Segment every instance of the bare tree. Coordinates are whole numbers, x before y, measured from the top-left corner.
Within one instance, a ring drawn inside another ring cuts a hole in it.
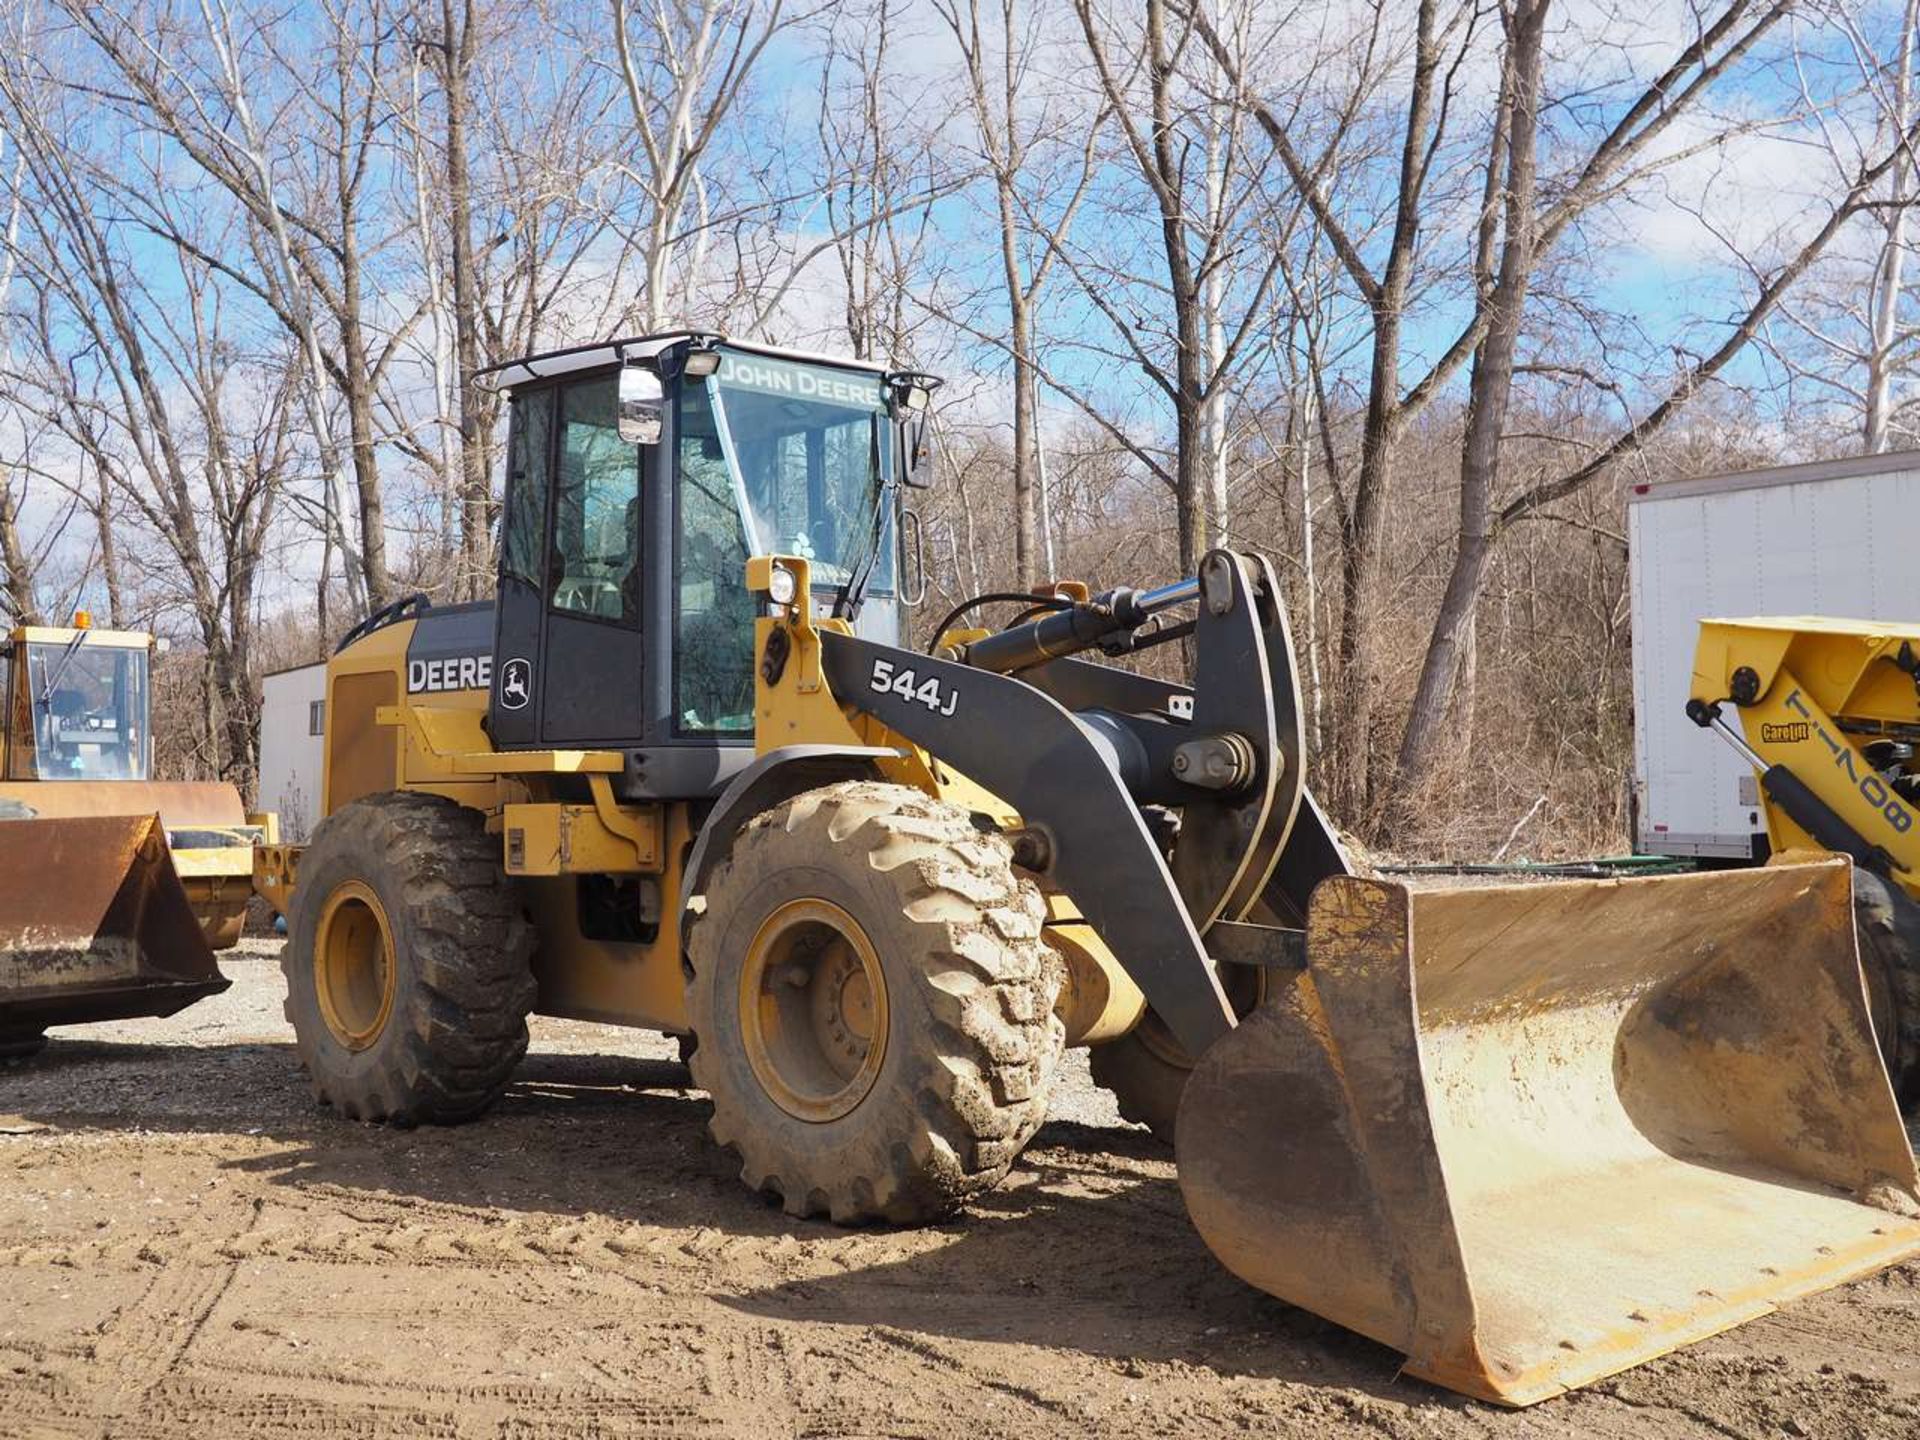
[[[1221,392],[1254,333],[1278,269],[1278,256],[1269,254],[1255,269],[1238,321],[1224,326],[1225,271],[1233,264],[1240,221],[1263,191],[1264,168],[1242,166],[1238,119],[1248,95],[1241,78],[1248,56],[1233,50],[1217,28],[1206,32],[1233,63],[1220,62],[1228,83],[1223,97],[1198,95],[1181,78],[1195,39],[1194,21],[1164,0],[1147,0],[1138,40],[1122,52],[1090,0],[1075,0],[1075,8],[1106,106],[1112,111],[1124,155],[1146,188],[1156,211],[1165,311],[1150,318],[1129,313],[1130,290],[1071,257],[1067,258],[1086,297],[1119,336],[1126,355],[1165,397],[1174,412],[1175,442],[1171,468],[1150,459],[1143,446],[1135,453],[1166,481],[1174,498],[1180,568],[1192,574],[1202,550],[1222,537],[1227,517],[1208,505],[1225,506],[1224,492],[1214,497],[1209,489]],[[1238,195],[1225,193],[1225,177],[1238,177]],[[1203,159],[1196,173],[1191,161],[1196,139]]]
[[[990,10],[979,0],[933,0],[960,49],[969,114],[993,195],[997,222],[998,260],[1006,310],[1005,348],[1013,367],[1011,480],[1016,515],[1014,575],[1019,586],[1032,587],[1054,566],[1039,433],[1039,369],[1035,328],[1037,307],[1062,248],[1068,241],[1096,167],[1097,149],[1107,116],[1104,107],[1079,120],[1085,131],[1073,174],[1034,174],[1035,149],[1072,122],[1055,96],[1033,98],[1033,66],[1042,46],[1042,11],[1023,11],[1011,0],[1002,0]],[[1063,203],[1044,206],[1031,193],[1038,186],[1066,197]],[[1034,247],[1032,216],[1045,210],[1045,243]]]
[[[377,0],[366,0],[367,9],[325,7],[318,66],[306,35],[291,37],[298,52],[287,49],[264,16],[243,40],[226,0],[197,0],[195,13],[176,13],[167,6],[112,11],[71,0],[55,0],[126,88],[119,106],[130,121],[163,137],[238,203],[251,222],[254,244],[243,259],[203,256],[254,293],[302,347],[313,382],[302,389],[303,410],[330,477],[341,467],[328,388],[338,393],[347,419],[346,453],[351,463],[358,525],[350,541],[329,483],[329,516],[357,607],[383,604],[391,592],[376,416],[378,392],[396,350],[390,336],[383,344],[370,320],[378,299],[368,292],[365,203],[382,116],[368,73],[383,63],[387,28]],[[243,66],[242,54],[270,61],[278,115],[261,120],[255,102],[268,80]],[[313,135],[316,145],[296,148],[283,143],[282,125]],[[157,233],[174,244],[190,239],[151,215]],[[290,184],[295,153],[313,157],[312,168]]]
[[[702,163],[747,88],[757,65],[775,36],[799,18],[782,0],[660,0],[637,13],[630,0],[612,0],[614,38],[632,137],[639,141],[641,165],[617,158],[613,163],[637,189],[643,202],[635,233],[643,280],[635,316],[648,332],[687,316],[705,267],[704,253],[713,220],[711,194]],[[682,246],[690,239],[693,252],[683,255]]]
[[[9,253],[47,302],[38,312],[43,368],[14,376],[39,395],[39,411],[115,489],[165,559],[142,569],[152,593],[180,602],[193,617],[203,663],[200,715],[214,765],[244,785],[251,779],[256,747],[249,650],[263,555],[278,499],[293,466],[294,365],[251,363],[229,334],[220,271],[203,259],[222,243],[204,218],[192,223],[163,210],[186,238],[165,257],[128,245],[126,214],[132,192],[151,183],[143,172],[117,173],[110,165],[124,160],[115,134],[97,135],[72,99],[36,92],[18,64],[0,61],[0,125],[23,156],[26,222]]]
[[[1582,463],[1525,487],[1501,503],[1496,499],[1506,407],[1514,384],[1516,354],[1541,222],[1535,213],[1534,147],[1540,98],[1540,35],[1548,0],[1515,4],[1508,18],[1508,98],[1503,105],[1505,225],[1499,269],[1489,270],[1481,309],[1485,317],[1473,364],[1472,399],[1461,467],[1461,526],[1448,587],[1440,607],[1398,758],[1393,794],[1406,795],[1437,746],[1444,712],[1486,575],[1491,547],[1516,523],[1575,493],[1639,448],[1754,340],[1769,316],[1897,168],[1910,167],[1911,146],[1920,141],[1920,125],[1888,137],[1881,155],[1868,157],[1809,235],[1774,264],[1754,266],[1754,292],[1748,305],[1709,352],[1682,366],[1662,395]]]
[[[480,23],[473,0],[439,0],[431,15],[435,25],[416,34],[415,47],[428,57],[441,86],[446,223],[452,285],[452,315],[458,382],[460,552],[453,590],[461,598],[478,596],[489,590],[492,574],[491,523],[492,510],[487,441],[488,399],[475,379],[482,366],[481,313],[474,241],[474,202],[469,153],[470,78],[478,56]]]
[[[1822,415],[1832,415],[1836,430],[1852,430],[1865,453],[1879,453],[1920,436],[1910,378],[1920,355],[1910,231],[1920,167],[1911,153],[1894,163],[1852,230],[1782,302],[1763,335],[1770,352],[1791,374],[1801,416],[1817,425]],[[1866,160],[1912,128],[1915,116],[1916,45],[1920,40],[1920,2],[1906,0],[1897,10],[1875,13],[1845,2],[1814,5],[1796,26],[1795,66],[1803,104],[1818,122],[1817,138],[1837,182],[1844,184]],[[1838,105],[1823,93],[1826,77],[1834,70],[1852,70],[1858,87]]]

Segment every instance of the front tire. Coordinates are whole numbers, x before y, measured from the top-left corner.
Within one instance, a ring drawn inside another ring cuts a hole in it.
[[[1040,937],[1045,908],[1037,888],[1016,876],[1005,839],[975,827],[967,813],[910,788],[860,780],[809,791],[757,817],[739,832],[705,887],[705,910],[693,923],[688,949],[688,1010],[698,1042],[689,1058],[694,1082],[713,1098],[712,1134],[740,1157],[742,1179],[799,1216],[826,1214],[837,1222],[921,1223],[943,1217],[998,1184],[1040,1125],[1065,1030],[1053,1010],[1060,972]]]
[[[537,991],[531,970],[534,937],[513,883],[501,870],[499,842],[486,834],[481,814],[440,796],[391,791],[354,802],[324,820],[302,858],[281,965],[289,986],[285,1010],[316,1098],[349,1118],[402,1125],[461,1122],[479,1115],[497,1100],[529,1043],[526,1021]]]

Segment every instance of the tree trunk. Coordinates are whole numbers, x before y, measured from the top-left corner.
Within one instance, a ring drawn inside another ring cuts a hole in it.
[[[16,502],[10,489],[0,482],[0,563],[5,569],[4,590],[11,623],[31,625],[43,623],[37,604],[34,567],[19,532]]]
[[[461,563],[455,586],[456,596],[478,598],[486,593],[491,572],[491,492],[486,453],[486,401],[474,377],[481,366],[479,327],[480,304],[474,267],[471,186],[467,148],[468,77],[475,46],[475,17],[471,0],[464,4],[456,36],[454,0],[442,0],[443,81],[445,90],[448,193],[456,352],[460,391],[461,504],[462,508]]]
[[[1459,538],[1448,585],[1430,638],[1412,708],[1397,759],[1392,789],[1397,801],[1409,798],[1419,777],[1435,760],[1446,712],[1489,563],[1497,527],[1493,499],[1499,476],[1501,443],[1535,255],[1535,194],[1538,114],[1542,65],[1542,43],[1549,0],[1516,0],[1509,25],[1511,96],[1507,106],[1505,225],[1498,272],[1487,300],[1488,325],[1473,362],[1467,422],[1461,457]]]
[[[1884,235],[1871,298],[1870,336],[1862,438],[1864,453],[1875,454],[1889,450],[1894,378],[1907,241],[1907,213],[1914,167],[1910,159],[1897,162],[1891,174],[1889,205],[1883,216]],[[1891,121],[1895,136],[1905,133],[1911,122],[1915,30],[1920,26],[1920,2],[1908,0],[1894,72]]]
[[[1009,234],[1004,244],[1009,256],[1009,332],[1014,366],[1012,483],[1015,508],[1015,565],[1017,586],[1024,589],[1058,577],[1041,575],[1040,504],[1034,462],[1036,447],[1032,344],[1030,318],[1017,270],[1012,268],[1012,239]],[[1004,223],[1011,224],[1010,212]]]
[[[96,495],[93,508],[98,542],[102,579],[107,599],[109,624],[114,629],[124,628],[126,620],[118,550],[110,509],[110,484],[105,469],[95,463]]]
[[[1413,84],[1408,98],[1393,235],[1385,268],[1371,300],[1372,328],[1368,400],[1351,512],[1343,517],[1341,570],[1342,606],[1337,648],[1335,761],[1331,777],[1337,810],[1364,833],[1371,830],[1373,819],[1373,686],[1371,634],[1393,453],[1406,423],[1400,388],[1400,338],[1416,251],[1433,91],[1438,65],[1436,0],[1420,0]]]
[[[369,613],[392,599],[385,547],[384,511],[373,409],[373,378],[366,332],[363,324],[361,260],[357,233],[357,202],[349,174],[350,156],[343,145],[337,160],[339,178],[341,302],[338,313],[352,460],[359,511],[359,555]]]
[[[1207,547],[1208,521],[1204,481],[1207,468],[1203,442],[1203,403],[1193,398],[1183,385],[1182,397],[1176,404],[1176,450],[1174,468],[1178,555],[1178,573],[1184,576],[1197,576],[1201,556]],[[1183,357],[1182,371],[1188,367]]]

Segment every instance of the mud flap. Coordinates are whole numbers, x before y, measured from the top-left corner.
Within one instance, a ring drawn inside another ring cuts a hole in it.
[[[0,823],[0,1032],[32,1033],[53,1026],[141,1016],[166,1016],[228,987],[172,863],[157,815],[22,819]]]
[[[1410,1373],[1482,1399],[1523,1406],[1615,1372],[1920,1251],[1920,1194],[1912,1154],[1874,1041],[1856,954],[1847,863],[1828,862],[1694,876],[1412,892],[1398,884],[1342,877],[1323,882],[1309,904],[1306,970],[1270,987],[1263,1006],[1201,1058],[1178,1113],[1179,1180],[1191,1215],[1213,1253],[1250,1284],[1405,1352]]]

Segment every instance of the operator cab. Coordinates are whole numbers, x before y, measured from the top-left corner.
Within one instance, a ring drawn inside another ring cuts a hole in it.
[[[933,379],[876,365],[738,343],[709,333],[679,332],[533,356],[495,369],[484,382],[508,396],[508,457],[490,693],[489,733],[499,748],[597,748],[626,750],[625,797],[681,798],[714,793],[752,757],[754,694],[753,626],[760,602],[743,584],[748,556],[785,552],[810,559],[817,610],[849,618],[860,635],[896,644],[903,631],[900,486],[925,483],[931,464],[926,407]]]
[[[151,637],[141,633],[96,630],[79,624],[74,628],[26,626],[13,629],[0,660],[0,694],[6,695],[4,725],[0,725],[1,776],[8,780],[146,780],[151,772],[151,738],[148,726]]]

